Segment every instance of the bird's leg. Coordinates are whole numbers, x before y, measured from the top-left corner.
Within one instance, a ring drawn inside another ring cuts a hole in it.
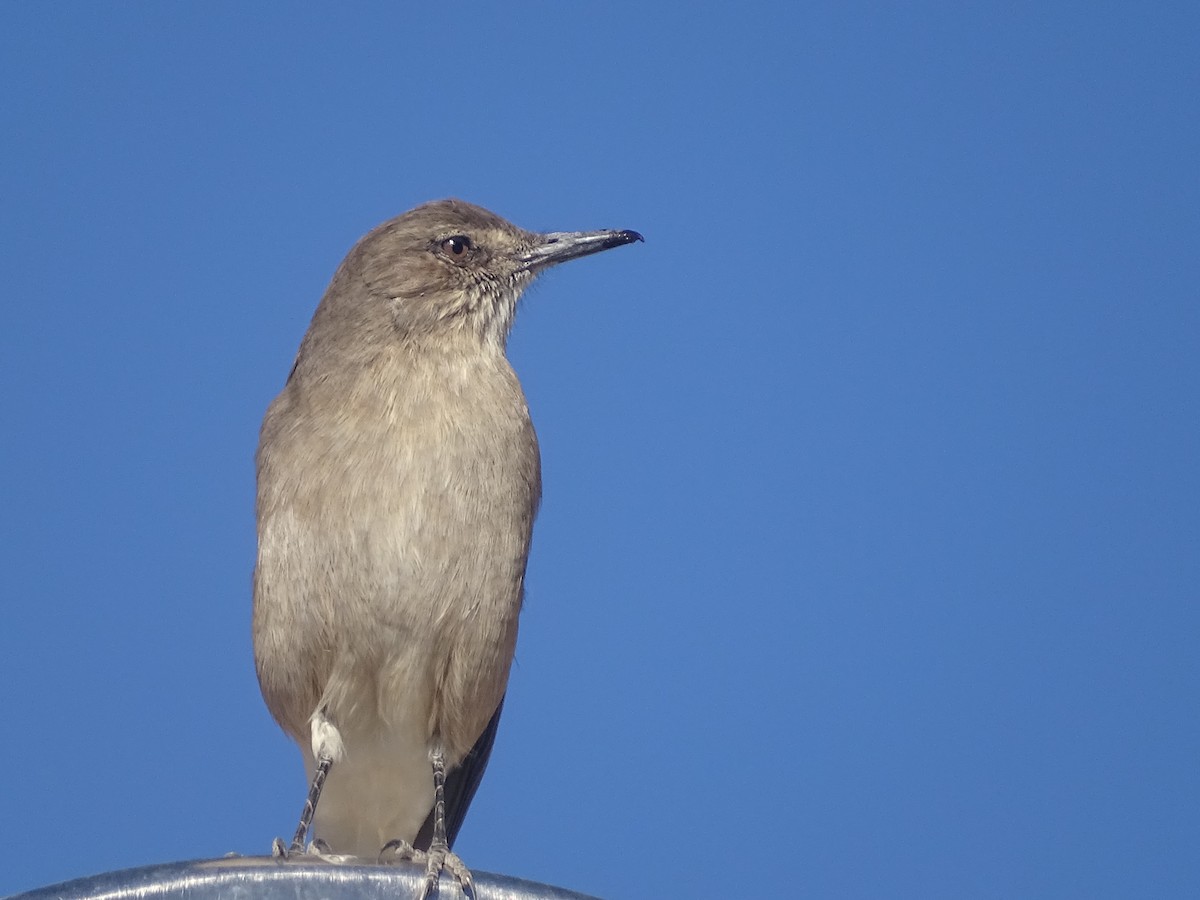
[[[317,761],[306,800],[300,818],[298,826],[290,846],[285,848],[282,841],[277,838],[273,844],[273,856],[285,858],[294,853],[303,853],[305,849],[305,840],[312,823],[325,781],[335,761],[341,759],[344,754],[340,733],[323,711],[319,709],[311,720],[313,754]],[[323,851],[329,849],[322,844]]]
[[[430,846],[427,851],[416,850],[406,840],[392,840],[381,850],[381,854],[395,850],[396,858],[426,863],[426,875],[422,891],[418,900],[426,900],[435,892],[441,871],[446,870],[457,880],[465,897],[476,898],[470,872],[461,859],[450,850],[447,838],[445,815],[445,767],[443,754],[440,749],[430,753],[434,784],[433,828]]]
[[[318,760],[310,787],[300,818],[298,826],[287,853],[303,853],[305,848],[305,840],[312,822],[324,783],[333,763],[332,757],[323,754]]]
[[[444,869],[450,872],[460,884],[464,895],[475,897],[471,874],[461,859],[450,850],[447,839],[445,815],[445,768],[443,753],[439,749],[430,753],[434,783],[433,833],[426,863],[426,877],[422,900],[430,896],[439,879],[440,872]]]

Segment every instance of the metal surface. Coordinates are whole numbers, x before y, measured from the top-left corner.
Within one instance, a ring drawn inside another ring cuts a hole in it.
[[[151,898],[185,898],[189,900],[311,900],[402,900],[419,895],[424,875],[423,868],[410,863],[374,864],[363,862],[334,863],[312,858],[285,861],[267,857],[232,857],[220,859],[179,862],[106,873],[46,887],[13,896],[10,900],[147,900]],[[477,900],[596,900],[583,894],[500,875],[472,871]],[[453,878],[443,873],[436,896],[437,900],[459,900],[464,896]]]

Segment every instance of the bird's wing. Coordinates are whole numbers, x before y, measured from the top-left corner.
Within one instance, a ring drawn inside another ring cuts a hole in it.
[[[459,766],[447,773],[445,787],[445,811],[448,844],[452,847],[487,766],[494,742],[504,703],[504,697],[482,733]],[[414,845],[417,849],[428,850],[432,839],[433,815],[432,809],[417,836]]]

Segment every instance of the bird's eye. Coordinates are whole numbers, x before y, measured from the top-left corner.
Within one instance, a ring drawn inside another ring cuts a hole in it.
[[[461,258],[472,248],[472,243],[469,237],[462,235],[456,235],[444,239],[441,243],[441,248],[443,252],[452,257]]]

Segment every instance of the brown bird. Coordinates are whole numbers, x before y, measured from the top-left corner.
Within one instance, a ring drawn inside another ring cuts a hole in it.
[[[381,225],[362,238],[343,260],[316,311],[284,388],[265,413],[257,456],[258,557],[254,575],[253,635],[259,684],[270,712],[303,751],[311,788],[290,851],[302,850],[310,824],[316,848],[375,859],[386,849],[426,863],[426,895],[444,866],[469,891],[471,874],[450,849],[490,756],[514,650],[532,527],[540,496],[540,454],[525,398],[504,351],[519,297],[539,272],[555,264],[643,239],[633,230],[532,234],[477,206],[449,199],[426,204]]]

